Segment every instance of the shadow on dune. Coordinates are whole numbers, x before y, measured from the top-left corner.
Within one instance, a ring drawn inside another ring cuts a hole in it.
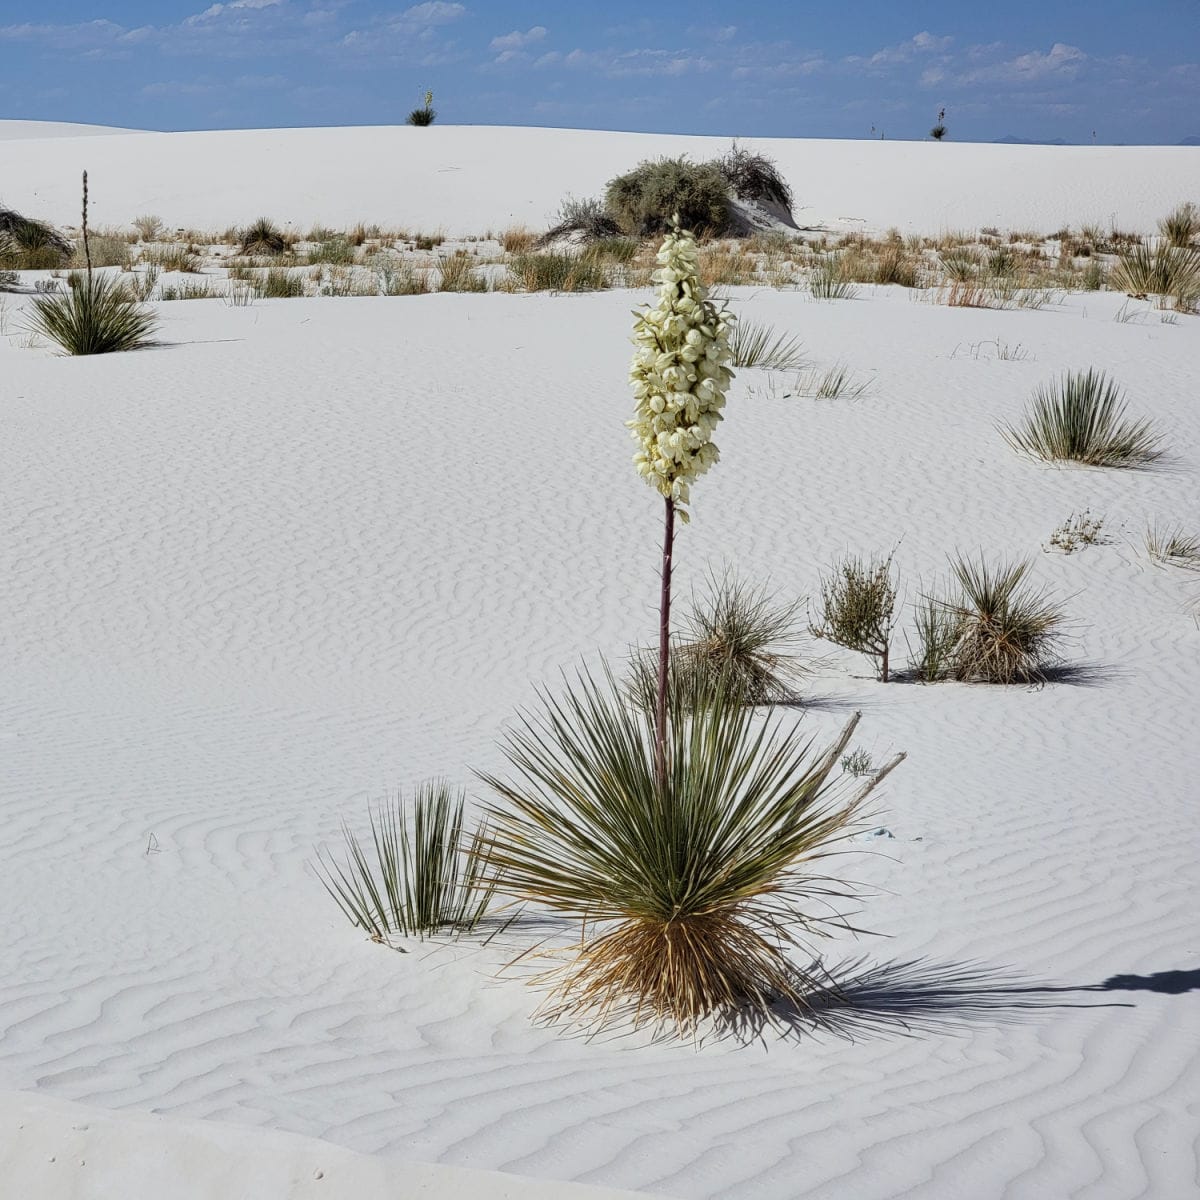
[[[1166,994],[1177,995],[1200,990],[1200,969],[1178,970],[1164,971],[1145,976],[1126,974],[1112,976],[1102,983],[1083,990],[1098,991],[1148,991]]]
[[[1140,978],[1119,975],[1101,985],[1061,986],[1045,985],[1002,969],[975,963],[938,962],[926,959],[873,962],[860,958],[823,968],[829,981],[826,989],[811,997],[807,1009],[778,1005],[773,1014],[774,1023],[785,1037],[807,1038],[828,1033],[851,1041],[874,1036],[950,1032],[969,1026],[1011,1024],[1037,1019],[1038,1013],[1071,1008],[1132,1008],[1133,1003],[1087,1001],[1080,994],[1130,986],[1113,982]],[[769,1023],[753,1016],[733,1022],[725,1032],[741,1041],[769,1038]],[[1197,972],[1166,972],[1163,976],[1183,976],[1197,986]]]

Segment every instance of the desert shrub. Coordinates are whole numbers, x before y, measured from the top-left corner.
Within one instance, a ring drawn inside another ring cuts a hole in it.
[[[395,296],[425,294],[431,291],[431,284],[426,273],[407,260],[400,259],[381,253],[371,258],[367,264],[375,274],[380,295]]]
[[[842,756],[840,763],[843,772],[857,778],[865,777],[873,775],[875,768],[870,755],[865,749],[861,748]]]
[[[1174,297],[1186,308],[1200,292],[1200,250],[1161,244],[1153,250],[1139,243],[1121,253],[1109,276],[1110,285],[1113,289],[1140,298],[1155,295]]]
[[[488,870],[486,829],[467,837],[464,820],[464,796],[438,781],[421,784],[413,797],[411,818],[403,793],[369,810],[371,838],[366,847],[343,821],[345,855],[341,863],[328,853],[319,851],[315,866],[319,879],[353,925],[365,930],[375,941],[386,941],[390,936],[423,937],[428,934],[469,932],[481,922],[495,892]]]
[[[817,621],[811,630],[815,635],[851,650],[862,653],[875,660],[879,679],[888,683],[891,634],[893,630],[896,598],[896,584],[892,575],[892,555],[883,559],[847,557],[838,562],[821,582],[821,603]]]
[[[160,298],[163,302],[208,299],[213,298],[219,294],[213,290],[208,278],[197,281],[186,280],[177,285],[163,284],[160,293]]]
[[[607,260],[620,265],[629,265],[636,257],[641,247],[641,243],[637,239],[618,236],[610,236],[594,240],[589,248],[595,258]]]
[[[67,291],[38,297],[34,300],[30,322],[32,331],[44,336],[58,345],[69,355],[87,355],[134,350],[152,345],[157,319],[116,279],[110,276],[71,274]]]
[[[1025,582],[1031,563],[990,563],[981,555],[978,561],[958,558],[951,565],[960,590],[958,596],[946,603],[957,624],[957,638],[953,651],[953,674],[956,679],[1007,684],[1042,680],[1061,635],[1064,618],[1060,606],[1048,600],[1045,593],[1029,587]]]
[[[1190,201],[1180,205],[1158,222],[1160,232],[1171,247],[1182,248],[1190,247],[1200,232],[1200,207]]]
[[[610,284],[603,264],[592,254],[577,255],[565,253],[536,252],[514,256],[509,265],[509,270],[521,286],[530,292],[545,290],[563,292],[571,292],[604,289]]]
[[[980,273],[981,259],[975,252],[962,248],[957,248],[941,254],[939,260],[941,268],[946,278],[951,282],[966,283],[977,279]]]
[[[288,239],[269,218],[260,217],[238,235],[241,253],[245,255],[262,256],[274,256],[284,253],[288,248]]]
[[[686,709],[700,696],[722,689],[728,700],[752,706],[790,702],[795,699],[797,685],[805,672],[795,651],[801,636],[798,603],[781,602],[767,588],[748,585],[728,572],[709,578],[704,594],[694,597],[671,655],[669,680],[678,710]],[[633,694],[640,705],[650,707],[657,681],[657,659],[645,651],[634,658]]]
[[[161,271],[156,264],[148,264],[141,273],[131,272],[124,281],[126,287],[131,295],[140,302],[148,301],[156,289]]]
[[[417,233],[413,240],[415,249],[425,251],[430,251],[442,245],[446,240],[445,236],[439,233],[435,234],[427,234]]]
[[[542,240],[547,241],[569,234],[580,234],[585,242],[594,242],[619,236],[621,232],[621,227],[602,201],[594,198],[577,198],[569,196],[561,202],[557,218]]]
[[[738,367],[790,370],[799,368],[805,361],[801,343],[794,336],[778,332],[770,325],[750,321],[740,320],[735,324],[729,340],[732,353],[732,365]]]
[[[554,974],[543,1012],[547,1017],[590,1022],[621,1018],[692,1036],[706,1019],[728,1028],[750,1017],[770,1021],[780,1001],[802,1008],[820,986],[814,968],[799,966],[790,955],[811,937],[842,927],[831,903],[851,889],[819,875],[824,858],[856,831],[866,796],[897,760],[856,790],[844,791],[829,779],[854,730],[854,717],[831,747],[817,754],[777,720],[760,721],[750,709],[720,694],[669,722],[664,777],[655,775],[653,716],[629,707],[619,686],[583,679],[559,701],[545,695],[543,712],[523,714],[502,743],[511,777],[484,776],[501,800],[488,809],[494,831],[491,852],[501,891],[579,922],[585,932],[572,961]]]
[[[1134,467],[1151,462],[1161,456],[1160,439],[1147,419],[1135,422],[1123,419],[1127,406],[1117,385],[1102,373],[1089,368],[1085,373],[1067,372],[1060,379],[1038,389],[1022,423],[1002,429],[1004,437],[1016,451],[1049,461],[1069,460],[1096,466]]]
[[[349,265],[355,261],[354,248],[346,238],[338,237],[320,242],[310,250],[307,257],[310,264]]]
[[[15,289],[19,284],[19,276],[16,271],[0,269],[0,291],[3,291]]]
[[[157,215],[147,214],[135,218],[131,224],[141,242],[151,242],[159,240],[163,234],[164,228],[162,220]]]
[[[1147,531],[1145,542],[1147,553],[1152,560],[1160,564],[1200,571],[1200,535],[1189,533],[1180,525],[1162,527],[1156,524]]]
[[[720,170],[714,164],[695,164],[681,157],[643,161],[633,170],[610,181],[606,188],[605,205],[625,233],[640,237],[665,232],[670,228],[673,217],[677,215],[682,227],[698,233],[718,236],[727,232],[730,226],[730,210],[728,186]]]
[[[439,290],[446,292],[486,292],[488,288],[488,280],[473,271],[471,258],[461,251],[439,261]]]
[[[201,271],[200,257],[185,247],[172,246],[161,249],[149,249],[142,257],[143,262],[155,265],[166,271],[195,274]]]
[[[963,623],[958,611],[935,597],[926,596],[914,606],[916,636],[917,640],[915,653],[911,655],[909,664],[917,678],[924,682],[935,682],[949,678],[954,672],[956,648],[959,642]]]
[[[790,212],[793,199],[792,190],[780,173],[776,163],[762,154],[753,153],[738,145],[735,140],[730,150],[713,162],[729,189],[738,199],[751,202],[764,201],[777,205]]]

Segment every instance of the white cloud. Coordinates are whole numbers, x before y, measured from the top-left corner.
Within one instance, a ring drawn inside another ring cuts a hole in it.
[[[225,12],[230,12],[236,10],[255,10],[280,6],[286,0],[230,0],[226,3],[215,3],[205,10],[185,19],[184,24],[191,25],[216,18]]]
[[[405,23],[429,25],[447,24],[457,20],[466,13],[466,6],[460,3],[452,3],[445,0],[427,0],[427,2],[418,4],[400,14],[399,21]]]
[[[865,60],[868,65],[876,67],[912,61],[917,55],[934,53],[945,51],[952,44],[953,38],[948,36],[937,36],[927,31],[921,31],[906,41],[893,46],[882,48]],[[856,56],[846,61],[859,62],[864,61]]]
[[[505,35],[494,37],[490,43],[490,49],[498,51],[511,51],[523,49],[534,43],[541,41],[546,37],[547,31],[545,27],[538,25],[523,33],[519,31],[513,31]]]

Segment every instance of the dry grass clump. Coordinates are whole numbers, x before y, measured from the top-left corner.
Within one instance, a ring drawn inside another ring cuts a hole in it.
[[[953,644],[949,654],[954,679],[1007,684],[1041,681],[1062,635],[1064,617],[1060,607],[1049,600],[1044,592],[1030,588],[1025,582],[1031,566],[1030,562],[990,563],[981,555],[978,561],[958,558],[951,565],[960,590],[956,598],[942,602],[948,614],[946,627],[953,630]]]
[[[307,260],[310,264],[349,265],[355,263],[355,247],[347,237],[333,237],[316,243],[307,253]]]
[[[594,255],[587,253],[578,255],[567,253],[534,252],[514,256],[508,265],[511,275],[524,290],[531,291],[577,292],[603,289],[609,286],[608,274],[602,262]]]
[[[411,262],[386,253],[379,253],[369,259],[366,265],[375,274],[378,294],[391,297],[398,296],[427,294],[433,290],[428,273]]]
[[[443,292],[465,292],[476,293],[489,291],[488,280],[474,272],[471,259],[464,251],[457,251],[452,255],[439,261],[439,290]]]
[[[1145,543],[1146,551],[1152,560],[1162,565],[1179,567],[1187,570],[1200,571],[1200,535],[1187,532],[1181,525],[1161,526],[1155,524],[1146,532]]]
[[[832,745],[819,753],[776,720],[758,721],[750,710],[719,691],[669,723],[664,781],[655,773],[653,716],[631,709],[612,680],[606,688],[584,678],[560,700],[545,697],[541,714],[524,714],[501,747],[510,765],[510,778],[484,777],[502,800],[488,811],[495,830],[490,849],[501,891],[580,923],[583,936],[570,961],[551,974],[543,1016],[597,1025],[618,1018],[693,1037],[705,1021],[727,1029],[753,1020],[771,1021],[780,1002],[803,1010],[823,982],[816,967],[797,966],[790,955],[810,938],[845,925],[835,907],[852,889],[821,874],[823,861],[857,830],[866,797],[898,760],[852,791],[829,780],[854,731],[856,716]]]
[[[817,622],[812,628],[812,634],[875,659],[879,681],[888,682],[891,635],[894,627],[897,590],[892,571],[892,555],[882,559],[847,557],[835,564],[830,574],[821,580],[821,603]]]
[[[164,232],[164,226],[162,221],[158,216],[151,214],[146,214],[135,218],[131,223],[139,241],[145,243],[154,242],[160,240]]]
[[[98,229],[90,232],[88,243],[92,268],[115,267],[127,270],[131,267],[132,263],[128,239],[124,233],[119,230],[107,229]],[[87,265],[87,257],[82,239],[76,246],[69,265],[77,269],[84,269]]]
[[[1158,222],[1159,231],[1171,247],[1186,248],[1192,246],[1200,232],[1200,207],[1190,201],[1182,204]]]
[[[511,227],[503,232],[501,239],[501,244],[505,252],[510,254],[528,252],[532,249],[537,236],[523,225],[519,227]]]
[[[201,269],[201,259],[190,247],[176,245],[151,248],[144,252],[140,261],[144,263],[156,266],[162,270],[193,274],[199,273]]]
[[[425,782],[417,790],[410,810],[402,793],[369,810],[371,841],[366,847],[344,821],[342,825],[346,855],[340,863],[326,852],[319,852],[314,868],[326,889],[353,925],[365,930],[377,942],[393,936],[422,938],[427,934],[471,932],[482,920],[495,893],[488,866],[487,830],[479,830],[467,838],[464,821],[464,794],[454,793],[444,782]]]
[[[811,294],[816,299],[832,300],[839,299],[852,299],[858,295],[858,288],[846,278],[843,269],[843,256],[837,252],[818,256],[809,272],[808,283]]]
[[[88,355],[135,350],[155,344],[152,335],[157,325],[157,318],[142,306],[133,294],[112,276],[71,274],[67,291],[38,296],[33,302],[30,324],[32,332],[44,336],[58,345],[69,355]]]
[[[1161,456],[1160,439],[1147,419],[1134,422],[1123,419],[1127,406],[1118,386],[1103,373],[1089,368],[1085,373],[1067,372],[1060,379],[1038,389],[1022,423],[1002,429],[1005,438],[1016,451],[1049,461],[1074,461],[1094,466],[1135,467],[1150,463]]]

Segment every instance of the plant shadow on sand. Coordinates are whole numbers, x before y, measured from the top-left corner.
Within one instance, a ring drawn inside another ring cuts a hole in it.
[[[875,1036],[914,1036],[924,1033],[947,1033],[974,1025],[1022,1023],[1050,1010],[1070,1008],[1135,1008],[1129,1001],[1083,999],[1087,993],[1146,990],[1177,994],[1200,987],[1200,971],[1171,971],[1152,976],[1117,975],[1099,984],[1071,986],[1042,984],[1002,969],[976,963],[938,962],[926,959],[873,962],[861,957],[825,968],[831,983],[826,991],[810,998],[808,1009],[777,1005],[770,1023],[759,1020],[730,1022],[721,1032],[742,1042],[768,1040],[774,1031],[786,1039],[818,1037],[829,1034],[852,1041]]]

